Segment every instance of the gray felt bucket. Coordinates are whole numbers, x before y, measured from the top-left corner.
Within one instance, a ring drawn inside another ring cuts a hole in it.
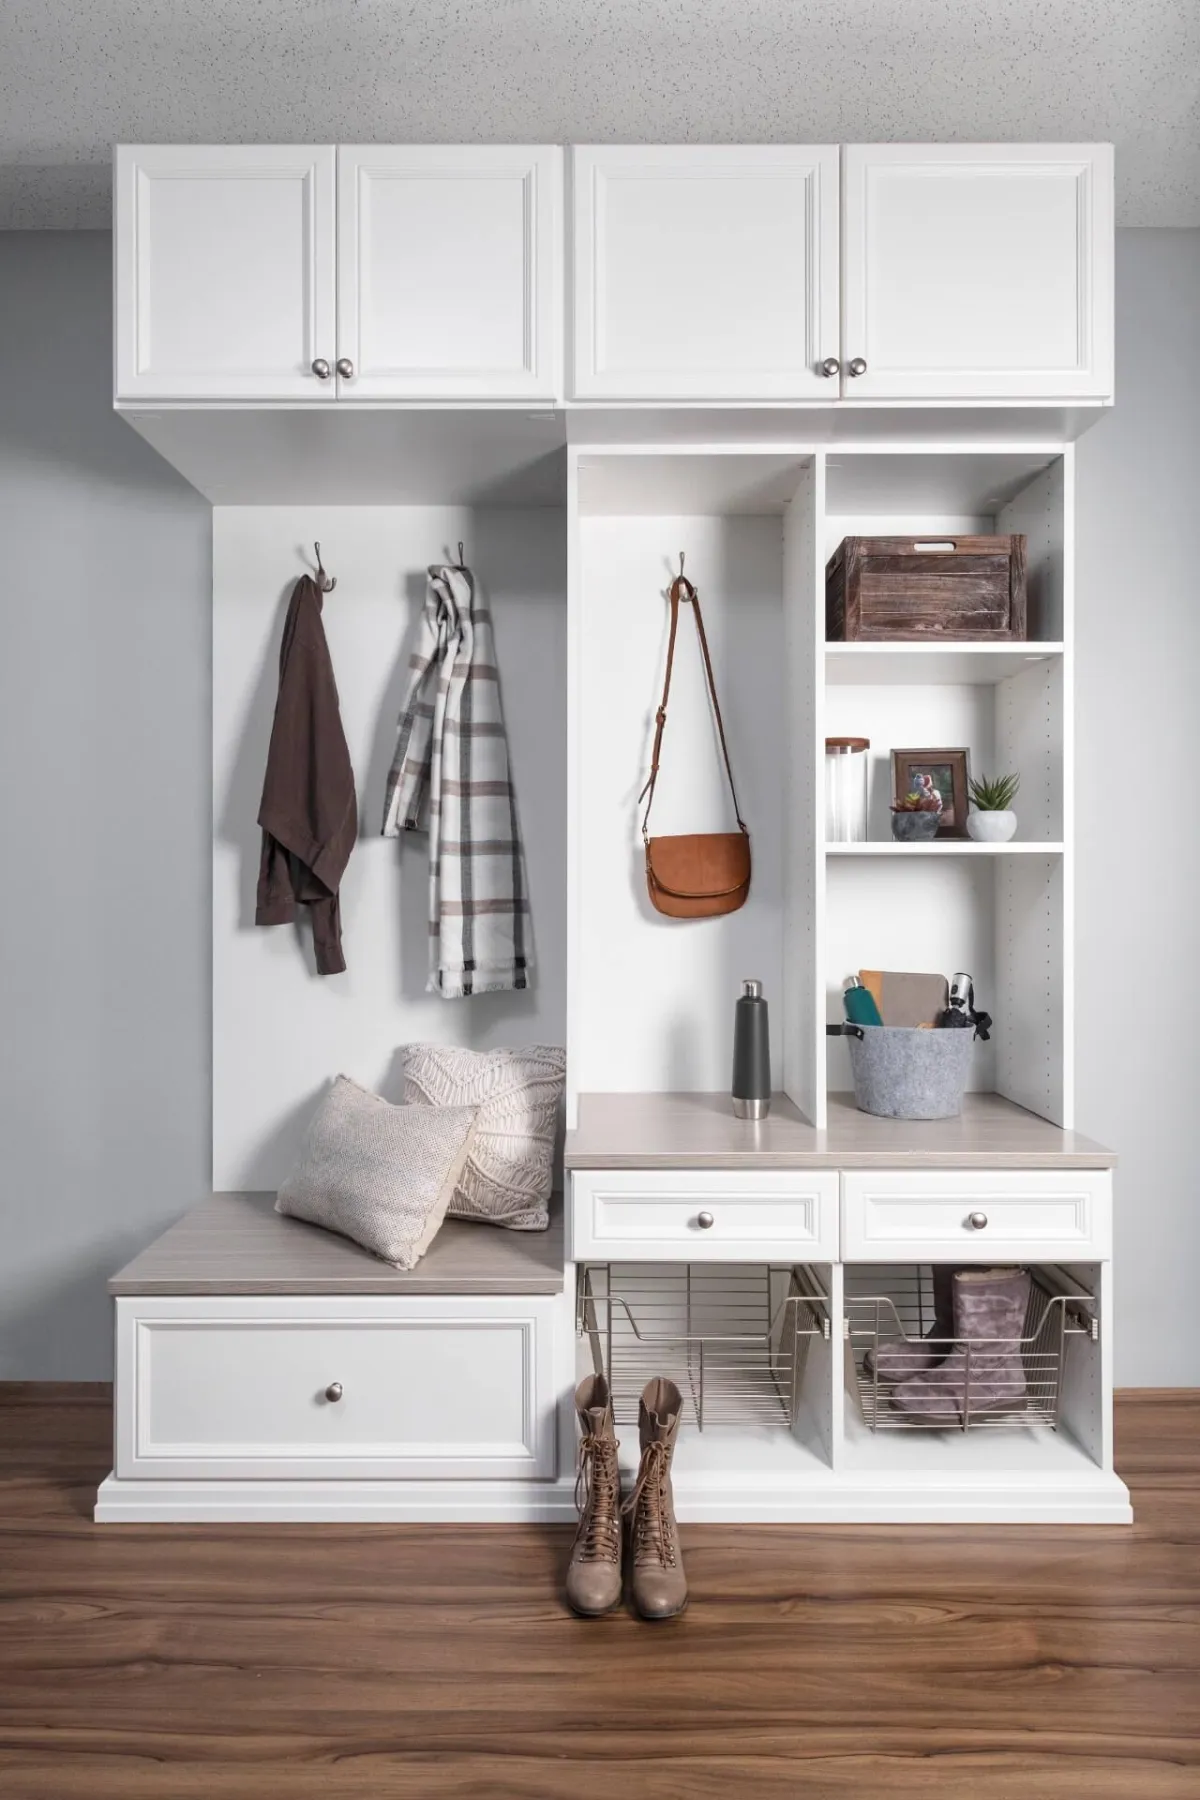
[[[857,1108],[871,1114],[900,1119],[926,1120],[958,1116],[970,1070],[974,1031],[963,1029],[915,1029],[869,1025],[851,1029],[847,1035]]]

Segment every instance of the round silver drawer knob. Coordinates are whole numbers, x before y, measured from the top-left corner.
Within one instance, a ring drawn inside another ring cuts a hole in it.
[[[343,379],[351,379],[354,375],[354,365],[350,358],[342,357],[336,361],[336,373]]]
[[[324,1391],[326,1401],[333,1403],[340,1401],[343,1395],[343,1385],[336,1381],[329,1384]]]
[[[849,375],[853,377],[859,377],[866,373],[867,369],[867,363],[865,359],[861,357],[856,357],[851,359],[847,366]]]
[[[968,1222],[971,1228],[975,1230],[981,1230],[986,1228],[988,1224],[988,1218],[985,1212],[979,1211],[974,1211],[969,1215]]]
[[[316,358],[311,364],[311,372],[320,380],[325,381],[331,378],[332,371],[329,362],[322,358]]]
[[[827,357],[820,365],[820,373],[828,379],[839,375],[841,366],[839,359],[835,357]]]
[[[714,1223],[714,1217],[712,1213],[707,1211],[702,1211],[698,1214],[697,1221],[697,1225],[702,1229],[708,1229],[712,1227]]]

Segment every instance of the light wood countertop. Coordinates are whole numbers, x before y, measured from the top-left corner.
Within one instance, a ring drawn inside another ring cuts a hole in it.
[[[769,1118],[758,1124],[735,1120],[726,1094],[595,1094],[580,1096],[578,1128],[567,1134],[565,1160],[568,1169],[677,1168],[822,1168],[855,1169],[889,1168],[972,1169],[1112,1168],[1115,1154],[1075,1132],[1066,1132],[995,1094],[969,1094],[960,1117],[941,1121],[897,1121],[859,1112],[850,1095],[830,1095],[828,1129],[818,1132],[785,1096],[776,1095]]]
[[[557,1198],[552,1206],[550,1228],[544,1232],[519,1232],[461,1220],[447,1220],[415,1268],[406,1272],[393,1267],[346,1238],[274,1212],[274,1193],[226,1192],[209,1195],[137,1256],[107,1283],[112,1295],[330,1295],[551,1294],[561,1292],[564,1284],[562,1210]]]

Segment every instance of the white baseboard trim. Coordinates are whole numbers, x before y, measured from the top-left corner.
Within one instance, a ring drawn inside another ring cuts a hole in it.
[[[419,1481],[167,1481],[119,1479],[110,1475],[99,1488],[94,1516],[97,1523],[485,1523],[570,1523],[575,1517],[573,1477],[552,1482]],[[1100,1471],[1051,1484],[1033,1478],[937,1485],[828,1474],[808,1482],[742,1484],[735,1480],[675,1478],[677,1510],[681,1522],[832,1524],[1007,1524],[1120,1525],[1132,1522],[1128,1489],[1115,1474]]]
[[[470,1481],[180,1480],[176,1481],[121,1479],[111,1475],[100,1485],[93,1517],[97,1523],[222,1522],[246,1523],[471,1522],[569,1522],[575,1519],[574,1477],[567,1481]]]

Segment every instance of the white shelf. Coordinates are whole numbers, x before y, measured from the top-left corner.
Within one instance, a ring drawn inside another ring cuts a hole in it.
[[[959,839],[943,839],[930,842],[902,843],[890,840],[826,844],[826,856],[874,857],[878,856],[923,859],[952,856],[985,857],[1021,855],[1060,856],[1064,850],[1063,842],[1037,842],[1016,840],[1001,844]]]
[[[998,683],[1034,664],[1062,657],[1063,643],[1026,641],[1019,643],[979,643],[871,642],[827,643],[825,649],[825,677],[827,685],[969,685]]]
[[[847,1392],[844,1457],[846,1473],[963,1483],[1007,1476],[1047,1479],[1100,1474],[1095,1461],[1062,1425],[1058,1430],[976,1429],[971,1431],[895,1429],[872,1433],[861,1418],[856,1397]]]

